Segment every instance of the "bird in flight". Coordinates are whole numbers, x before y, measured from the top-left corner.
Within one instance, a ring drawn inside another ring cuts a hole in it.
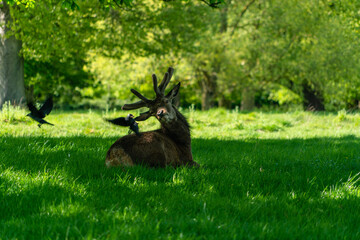
[[[121,126],[128,126],[130,127],[129,134],[131,131],[135,132],[135,134],[139,136],[140,135],[139,130],[138,124],[135,120],[133,115],[132,114],[128,114],[127,117],[121,117],[114,119],[104,119],[107,121],[113,124]]]
[[[41,127],[42,124],[48,124],[53,126],[54,125],[50,123],[45,120],[44,121],[45,116],[49,114],[51,111],[53,107],[53,102],[52,97],[49,97],[41,107],[39,110],[36,108],[32,102],[29,102],[27,105],[30,111],[30,113],[26,115],[28,116],[39,123],[37,127]]]

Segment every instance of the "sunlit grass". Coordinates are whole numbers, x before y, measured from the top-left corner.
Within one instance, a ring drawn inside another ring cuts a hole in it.
[[[126,116],[127,112],[117,111],[96,111],[64,112],[55,110],[46,119],[56,126],[43,125],[40,129],[30,118],[24,117],[27,111],[20,109],[11,109],[7,112],[0,112],[0,239],[73,239],[77,238],[100,239],[321,239],[360,239],[359,221],[360,199],[359,175],[360,169],[360,114],[343,111],[336,113],[312,113],[304,112],[282,113],[267,113],[261,112],[245,113],[220,109],[202,112],[191,109],[180,109],[187,117],[192,127],[192,144],[194,159],[203,166],[199,169],[152,169],[139,166],[127,169],[105,169],[104,164],[106,151],[117,138],[127,134],[128,129],[113,126],[103,121],[104,117]],[[139,123],[142,131],[156,129],[159,125],[155,119]]]

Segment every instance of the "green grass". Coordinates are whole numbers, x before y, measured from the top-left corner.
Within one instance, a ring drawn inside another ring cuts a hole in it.
[[[105,169],[104,164],[106,151],[116,139],[127,133],[127,129],[115,127],[103,122],[102,117],[123,116],[125,112],[67,112],[55,111],[48,116],[47,120],[55,125],[38,127],[31,119],[23,117],[26,111],[18,109],[0,113],[0,239],[204,239],[360,239],[360,184],[360,114],[351,114],[341,111],[337,114],[296,112],[292,113],[242,113],[219,109],[206,112],[182,109],[192,126],[194,159],[202,165],[200,169],[177,168],[157,169],[137,167],[125,169]],[[140,123],[140,130],[156,129],[158,125],[155,119]]]

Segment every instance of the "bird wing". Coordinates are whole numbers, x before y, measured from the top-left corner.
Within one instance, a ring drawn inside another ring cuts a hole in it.
[[[27,105],[31,113],[34,117],[41,118],[45,117],[45,115],[36,108],[33,103],[29,102],[28,104],[27,102]]]
[[[34,120],[40,123],[43,119],[35,116],[33,114],[29,114],[26,116],[28,116]]]
[[[120,118],[112,119],[104,119],[107,121],[112,123],[116,125],[124,126],[128,126],[130,125],[129,121],[125,121],[127,120],[123,117],[118,117]]]
[[[51,111],[53,107],[53,102],[52,97],[49,97],[42,106],[42,107],[38,110],[44,114],[44,116],[48,115]]]

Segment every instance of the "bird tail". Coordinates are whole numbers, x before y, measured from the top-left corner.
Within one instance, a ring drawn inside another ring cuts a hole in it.
[[[106,121],[113,124],[116,124],[114,120],[115,119],[108,119],[104,118],[104,121]]]
[[[120,126],[128,127],[129,125],[128,121],[127,123],[125,119],[125,118],[109,119],[104,118],[104,120],[110,123]]]

